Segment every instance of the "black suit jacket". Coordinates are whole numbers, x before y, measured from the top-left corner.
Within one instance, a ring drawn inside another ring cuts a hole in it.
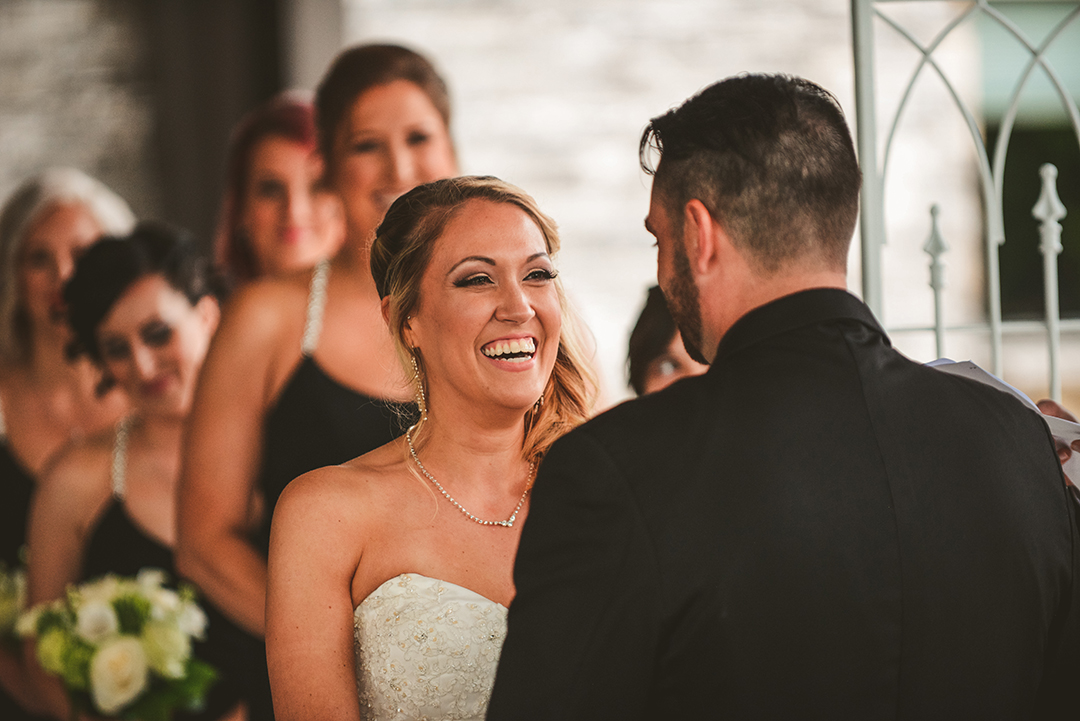
[[[541,467],[515,566],[516,593],[488,719],[1003,719],[1080,717],[1080,545],[1075,504],[1067,491],[1047,428],[1035,414],[1004,393],[909,361],[895,351],[865,305],[840,290],[810,290],[781,299],[747,314],[724,336],[710,372],[607,412],[557,442]]]

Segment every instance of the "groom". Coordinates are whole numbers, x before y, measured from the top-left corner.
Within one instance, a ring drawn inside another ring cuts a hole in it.
[[[868,309],[846,290],[846,256],[856,220],[860,173],[843,113],[831,94],[806,80],[782,76],[742,75],[717,83],[650,124],[642,140],[642,158],[659,153],[646,225],[658,242],[658,277],[691,354],[711,363],[709,372],[605,413],[555,444],[541,468],[515,567],[516,592],[488,719],[967,719],[1077,718],[1080,697],[1080,547],[1075,509],[1042,420],[1006,394],[911,362],[896,352]]]

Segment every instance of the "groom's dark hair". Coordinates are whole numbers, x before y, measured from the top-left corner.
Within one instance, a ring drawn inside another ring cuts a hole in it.
[[[790,260],[816,257],[834,266],[844,267],[857,216],[861,176],[852,141],[840,104],[828,91],[806,79],[783,75],[746,74],[725,79],[708,87],[677,108],[651,120],[640,141],[639,156],[643,170],[655,176],[654,184],[677,231],[681,229],[683,206],[692,199],[700,200],[736,243],[764,269],[771,271]],[[660,161],[654,166],[650,157],[658,153]]]

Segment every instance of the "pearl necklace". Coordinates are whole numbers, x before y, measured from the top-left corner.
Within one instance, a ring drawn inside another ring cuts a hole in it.
[[[468,511],[450,495],[436,479],[429,473],[420,460],[413,444],[412,435],[415,426],[411,426],[406,433],[406,440],[413,460],[423,475],[432,482],[445,498],[467,517],[478,524],[508,527],[513,527],[517,517],[531,489],[536,464],[531,462],[525,490],[512,514],[507,520],[495,521],[480,519]]]

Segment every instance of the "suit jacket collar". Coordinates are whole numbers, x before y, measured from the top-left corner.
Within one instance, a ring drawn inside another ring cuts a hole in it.
[[[807,326],[829,321],[848,320],[860,323],[883,336],[887,345],[891,345],[887,336],[867,306],[855,296],[844,290],[832,288],[818,288],[798,292],[780,298],[750,311],[740,318],[725,334],[721,340],[713,363],[713,367],[727,357],[773,336]]]

